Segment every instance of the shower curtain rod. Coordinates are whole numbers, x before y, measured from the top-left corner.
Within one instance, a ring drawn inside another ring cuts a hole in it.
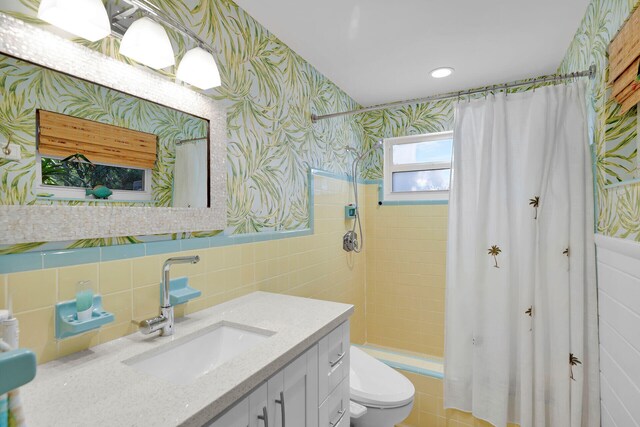
[[[193,142],[201,140],[205,140],[208,138],[206,137],[201,137],[197,138],[193,138],[189,139],[179,140],[174,144],[179,145],[180,145],[184,143],[191,142]]]
[[[585,77],[594,78],[596,71],[596,65],[591,65],[588,70],[560,75],[555,75],[536,78],[526,81],[521,80],[474,89],[452,92],[420,98],[418,98],[376,105],[359,109],[323,115],[318,116],[314,114],[311,115],[312,122],[343,116],[350,115],[405,105],[410,104],[415,104],[452,98],[458,98],[475,94],[502,90],[539,83],[564,80],[581,77]]]

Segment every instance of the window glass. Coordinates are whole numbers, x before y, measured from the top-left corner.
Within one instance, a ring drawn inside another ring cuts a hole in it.
[[[141,169],[129,168],[96,164],[92,164],[80,161],[64,161],[60,159],[41,157],[42,177],[42,184],[50,186],[65,187],[92,188],[98,185],[103,185],[112,190],[145,191],[145,170]]]
[[[401,165],[419,163],[447,163],[451,161],[452,153],[452,139],[443,139],[441,140],[436,140],[412,143],[400,144],[393,145],[393,163],[396,165]]]
[[[448,191],[450,180],[450,169],[432,169],[428,170],[401,172],[394,172],[392,175],[392,192],[398,192],[433,191]]]

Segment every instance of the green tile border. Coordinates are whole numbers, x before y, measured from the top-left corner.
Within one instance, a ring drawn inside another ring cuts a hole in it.
[[[75,249],[55,250],[42,252],[43,262],[43,268],[54,268],[82,264],[93,263],[101,261],[101,248],[97,247],[91,248]]]
[[[25,253],[4,255],[0,256],[0,274],[12,273],[16,272],[40,269],[42,269],[44,264],[43,261],[44,256],[42,252],[29,252]]]
[[[335,179],[349,181],[349,176],[311,168],[308,172],[309,212],[309,223],[307,228],[297,230],[271,231],[233,235],[229,235],[222,233],[212,237],[154,241],[142,243],[86,248],[47,250],[4,255],[0,255],[0,274],[5,274],[47,268],[54,268],[88,263],[113,261],[166,253],[259,242],[305,236],[314,234],[314,196],[315,175]]]

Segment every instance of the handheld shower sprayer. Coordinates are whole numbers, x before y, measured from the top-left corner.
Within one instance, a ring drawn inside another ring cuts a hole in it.
[[[380,139],[368,149],[358,156],[355,159],[352,166],[352,182],[355,201],[354,207],[355,213],[353,228],[343,235],[343,249],[347,252],[352,252],[360,253],[364,247],[364,238],[359,210],[358,189],[358,168],[359,164],[364,158],[377,149],[383,148],[383,140]],[[354,148],[347,146],[346,150],[357,155],[357,152]],[[360,237],[360,239],[355,231],[357,226]]]

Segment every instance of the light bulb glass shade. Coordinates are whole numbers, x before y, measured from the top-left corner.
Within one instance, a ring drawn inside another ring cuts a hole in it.
[[[42,0],[38,10],[38,18],[66,31],[77,36],[93,42],[101,39],[109,35],[111,31],[108,15],[106,10],[101,0]]]
[[[178,67],[176,75],[177,78],[203,90],[213,88],[221,85],[221,78],[215,61],[212,54],[199,47],[197,47],[188,51],[184,56]]]
[[[142,17],[131,24],[125,33],[121,41],[119,53],[143,64],[155,69],[160,69],[175,65],[175,60],[172,46],[164,27],[151,19],[147,17]]]

